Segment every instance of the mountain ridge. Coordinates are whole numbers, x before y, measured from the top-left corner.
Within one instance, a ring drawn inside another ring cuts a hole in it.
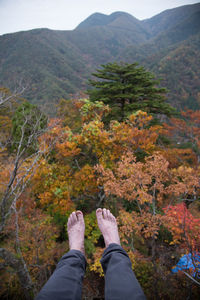
[[[200,10],[200,3],[198,3],[194,4],[184,5],[176,8],[168,9],[150,18],[142,20],[142,23],[148,26],[148,27],[151,31],[152,34],[158,34],[158,33],[168,29],[173,26],[180,21],[187,18],[188,17],[194,12]],[[159,23],[159,27],[158,28],[157,23]]]
[[[92,14],[78,25],[75,29],[75,30],[85,28],[83,29],[88,28],[96,26],[103,26],[107,25],[111,23],[117,19],[124,17],[131,19],[133,21],[138,21],[139,23],[139,20],[135,18],[135,17],[128,13],[119,11],[117,11],[107,15],[102,13],[98,13],[98,12]]]
[[[177,72],[171,61],[168,61],[169,54],[173,52],[174,61],[178,55],[179,66],[182,70],[184,67],[181,55],[187,56],[191,62],[192,66],[188,69],[192,74],[192,68],[195,70],[193,75],[195,84],[199,83],[195,78],[200,77],[199,72],[191,55],[186,52],[195,53],[198,58],[199,45],[200,19],[199,15],[200,11],[200,5],[194,4],[176,8],[162,13],[147,20],[146,22],[138,20],[129,14],[122,12],[115,12],[110,15],[99,14],[93,14],[93,22],[96,17],[101,18],[103,16],[103,20],[99,21],[101,25],[95,25],[95,22],[90,24],[91,16],[86,19],[85,26],[82,21],[76,29],[67,31],[63,30],[37,29],[0,36],[0,74],[1,72],[0,84],[12,88],[19,78],[27,80],[30,88],[24,95],[29,101],[42,105],[46,105],[47,109],[51,110],[49,103],[56,103],[61,98],[68,98],[87,88],[87,80],[99,65],[114,61],[123,61],[131,63],[137,61],[142,65],[150,70],[155,72],[157,76],[164,76],[164,82],[171,87],[171,84],[167,72],[172,75]],[[184,103],[187,103],[187,94],[189,100],[191,94],[197,107],[199,106],[198,94],[200,91],[190,80],[185,83],[186,88],[184,92],[180,92],[180,95],[184,94]],[[169,98],[169,102],[174,102],[176,107],[181,107],[181,99],[177,97],[177,88],[172,86],[172,90]],[[184,82],[182,84],[181,73],[176,79],[178,85],[184,90]],[[186,43],[194,36],[196,36],[196,45],[192,39],[191,45]],[[179,11],[182,15],[178,17],[179,21],[171,17],[178,14]],[[183,50],[185,44],[187,44],[187,51]],[[173,100],[173,95],[178,99],[177,102]],[[155,34],[155,24],[158,28]],[[167,63],[171,66],[168,71]],[[165,15],[163,20],[160,15]],[[190,86],[195,92],[190,91]],[[188,80],[186,75],[184,80]],[[161,68],[162,72],[158,70]]]

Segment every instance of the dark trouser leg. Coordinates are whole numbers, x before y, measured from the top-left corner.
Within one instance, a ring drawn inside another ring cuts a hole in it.
[[[124,249],[120,246],[116,244],[110,244],[106,249],[103,254],[101,261],[102,266],[105,274],[105,300],[112,300],[116,299],[123,300],[142,300],[146,299],[146,298],[132,270],[131,262],[127,254]]]
[[[80,251],[76,250],[71,250],[62,257],[57,266],[55,271],[44,286],[38,295],[35,300],[80,300],[82,292],[82,283],[85,272],[86,265],[86,261],[84,255]]]

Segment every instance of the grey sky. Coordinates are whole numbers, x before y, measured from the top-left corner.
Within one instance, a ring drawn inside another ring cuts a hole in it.
[[[64,30],[72,30],[83,20],[93,13],[98,12],[109,14],[116,11],[122,11],[127,12],[139,19],[145,19],[153,16],[167,9],[168,9],[188,4],[198,3],[200,1],[180,0],[106,0],[0,0],[0,34],[32,29],[37,28],[46,28]]]

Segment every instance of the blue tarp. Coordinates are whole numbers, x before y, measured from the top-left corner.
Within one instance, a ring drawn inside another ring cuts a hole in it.
[[[193,271],[192,276],[196,277],[195,276],[197,275],[200,279],[200,254],[193,254],[193,255],[190,253],[181,257],[179,261],[175,267],[172,270],[173,273],[177,273],[179,270],[182,271],[190,269],[194,270]],[[194,261],[194,265],[193,263]]]

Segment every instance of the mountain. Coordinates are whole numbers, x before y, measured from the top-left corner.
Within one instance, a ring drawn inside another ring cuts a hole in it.
[[[151,67],[151,70],[155,73],[160,77],[163,78],[162,83],[163,86],[167,86],[169,90],[168,97],[169,101],[179,109],[188,108],[195,110],[196,109],[200,109],[200,33],[193,36],[172,49]]]
[[[135,18],[129,14],[121,12],[115,12],[108,16],[103,14],[95,13],[89,17],[78,26],[75,30],[68,34],[68,39],[79,48],[79,49],[85,56],[90,57],[92,63],[96,65],[107,62],[113,59],[119,54],[121,50],[130,45],[136,44],[139,45],[144,43],[149,39],[149,34],[143,26],[140,21]]]
[[[149,19],[143,20],[142,22],[146,29],[147,28],[152,35],[153,36],[170,29],[175,26],[177,25],[185,19],[189,18],[191,15],[200,10],[200,3],[196,3],[198,4],[180,6],[174,9],[169,9]]]
[[[148,61],[150,64],[153,60],[148,58],[153,54],[157,54],[157,58],[164,53],[169,53],[170,48],[177,47],[180,42],[188,40],[192,36],[199,34],[200,30],[200,5],[196,6],[199,10],[193,13],[188,17],[186,19],[182,20],[177,24],[175,21],[173,26],[171,23],[171,27],[161,33],[159,33],[153,37],[147,42],[140,46],[135,47],[135,45],[128,46],[120,53],[122,58],[123,56],[127,60],[135,59],[141,61]],[[159,28],[159,22],[158,25]]]
[[[140,21],[126,12],[116,12],[109,15],[95,13],[79,24],[73,31],[60,31],[45,29],[38,29],[0,36],[0,85],[12,88],[21,80],[29,87],[23,96],[33,103],[37,103],[50,113],[53,111],[54,105],[49,105],[57,102],[61,97],[68,98],[87,88],[87,80],[92,72],[100,65],[112,61],[123,61],[131,63],[137,61],[163,79],[162,84],[170,90],[168,96],[169,102],[180,108],[185,107],[200,108],[199,60],[200,46],[200,4],[188,5],[165,11],[158,15],[146,20]]]
[[[81,86],[91,72],[89,64],[77,47],[62,37],[62,32],[53,31],[46,29],[41,29],[24,32],[19,32],[14,34],[10,34],[0,37],[0,64],[1,84],[11,87],[11,90],[21,79],[28,87],[25,96],[27,99],[34,103],[41,102],[53,102],[53,99],[62,97],[66,97],[67,94],[74,93],[77,91],[77,86],[81,87]]]
[[[103,27],[115,29],[122,31],[126,35],[128,31],[129,32],[134,33],[134,37],[132,37],[132,40],[139,43],[145,42],[150,36],[148,29],[147,30],[140,21],[131,15],[127,13],[121,12],[115,12],[110,15],[106,15],[98,13],[93,14],[90,16],[85,20],[78,25],[76,29],[88,29],[100,27],[102,28]]]
[[[199,11],[189,10],[193,12],[189,17],[186,13],[186,18],[178,23],[175,20],[174,25],[171,24],[170,28],[158,34],[155,38],[151,38],[149,42],[137,47],[133,46],[129,46],[121,52],[118,60],[124,60],[130,63],[134,60],[137,61],[151,71],[155,73],[158,77],[162,78],[162,85],[169,89],[168,98],[169,102],[179,109],[186,107],[194,109],[200,109],[200,100],[199,96],[200,88],[200,5],[195,5],[195,7],[199,9]],[[174,15],[174,10],[172,10],[172,11]]]
[[[111,25],[116,26],[116,25],[114,24],[118,24],[117,26],[126,28],[128,24],[138,24],[140,23],[139,20],[138,20],[131,15],[127,13],[123,12],[114,12],[113,14],[107,15],[100,13],[95,13],[90,16],[85,20],[78,25],[76,29],[82,29],[94,27],[99,26]],[[118,25],[123,25],[121,26]]]

